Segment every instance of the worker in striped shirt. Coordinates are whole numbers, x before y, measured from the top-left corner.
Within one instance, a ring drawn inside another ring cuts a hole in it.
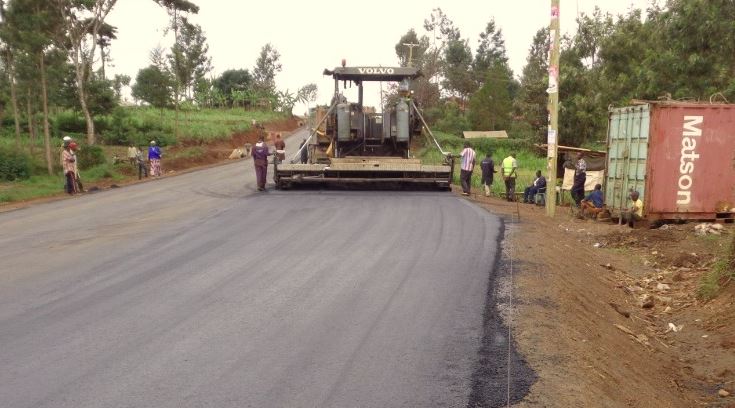
[[[460,155],[461,159],[461,167],[460,178],[463,192],[462,195],[469,196],[471,187],[471,179],[475,164],[476,153],[471,147],[469,142],[465,142],[464,147]]]

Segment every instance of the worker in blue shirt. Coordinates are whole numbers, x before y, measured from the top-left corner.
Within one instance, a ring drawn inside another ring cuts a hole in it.
[[[148,157],[150,165],[150,172],[151,176],[158,177],[162,176],[161,161],[162,153],[160,148],[155,141],[151,141],[150,146],[148,152]]]
[[[604,206],[604,198],[603,194],[601,190],[601,184],[596,184],[593,191],[589,193],[587,197],[580,202],[582,215],[586,214],[594,217],[602,211]]]

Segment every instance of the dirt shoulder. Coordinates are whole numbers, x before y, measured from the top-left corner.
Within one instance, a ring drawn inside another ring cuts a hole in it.
[[[547,218],[543,207],[505,202],[501,199],[472,196],[471,200],[506,219],[506,255],[513,259],[516,314],[512,328],[519,351],[540,377],[520,406],[535,407],[593,406],[598,407],[689,407],[696,406],[735,407],[735,398],[718,396],[720,389],[735,394],[735,284],[731,284],[715,300],[704,302],[695,297],[703,275],[708,272],[735,232],[732,224],[726,225],[723,235],[697,236],[694,232],[695,224],[668,226],[664,229],[638,229],[571,217],[568,208],[559,208],[555,219]]]

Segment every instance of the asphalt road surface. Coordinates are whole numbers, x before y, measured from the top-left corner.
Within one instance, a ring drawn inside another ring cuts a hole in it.
[[[447,192],[283,191],[256,192],[251,160],[0,214],[0,407],[467,407],[482,340],[488,282],[495,260],[500,224],[495,217]],[[296,146],[303,134],[287,141]]]

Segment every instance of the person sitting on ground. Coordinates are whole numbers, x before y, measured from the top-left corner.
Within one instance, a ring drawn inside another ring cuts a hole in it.
[[[630,197],[632,204],[630,208],[622,213],[623,221],[627,223],[630,228],[634,228],[636,222],[642,220],[643,216],[643,201],[639,197],[639,192],[634,190],[630,192]]]
[[[581,201],[581,212],[583,216],[588,215],[588,216],[597,217],[604,209],[604,197],[601,188],[602,188],[601,184],[596,184],[593,191],[589,193],[587,197]]]
[[[546,192],[546,185],[547,183],[545,178],[542,174],[541,170],[537,170],[535,178],[532,185],[528,186],[524,191],[524,195],[523,202],[531,204],[535,203],[535,196],[540,193],[542,194]]]

